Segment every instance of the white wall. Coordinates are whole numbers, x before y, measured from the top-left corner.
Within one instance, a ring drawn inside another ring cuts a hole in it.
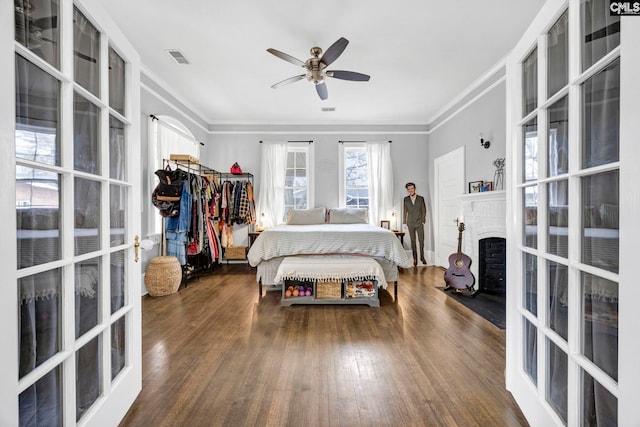
[[[245,172],[253,173],[255,177],[256,198],[260,196],[260,183],[257,178],[260,174],[260,141],[288,141],[313,140],[315,179],[315,205],[330,208],[339,206],[339,141],[367,140],[372,141],[392,141],[391,152],[394,171],[394,203],[396,212],[400,214],[402,199],[406,194],[404,184],[408,181],[414,181],[418,189],[426,189],[429,170],[427,159],[428,147],[428,136],[420,132],[401,133],[402,131],[372,134],[362,133],[338,133],[329,128],[316,132],[300,131],[293,133],[285,128],[280,133],[276,131],[243,133],[242,128],[238,126],[238,133],[227,131],[210,135],[205,147],[202,151],[201,161],[214,169],[226,172],[233,163],[237,161]],[[234,234],[234,243],[238,245],[247,244],[246,230],[241,227]]]
[[[141,192],[141,213],[142,217],[141,224],[141,235],[143,239],[149,238],[149,219],[151,215],[158,215],[157,209],[151,204],[151,189],[158,181],[149,163],[149,128],[148,121],[150,115],[163,115],[170,116],[180,121],[190,130],[197,140],[204,142],[208,136],[206,124],[194,113],[187,107],[163,89],[146,75],[141,74],[141,93],[140,102],[141,106],[140,137],[142,187]],[[151,251],[141,251],[141,268],[144,273],[151,258],[160,255],[159,245],[155,245]],[[142,295],[147,293],[146,288],[142,282]]]
[[[429,132],[425,126],[411,125],[367,126],[287,125],[208,125],[195,113],[164,90],[149,77],[142,75],[142,154],[149,152],[146,121],[149,114],[166,114],[181,120],[205,146],[201,148],[201,164],[226,173],[234,162],[238,162],[244,171],[254,174],[256,198],[260,193],[260,141],[290,141],[313,140],[315,177],[315,206],[335,207],[339,205],[338,195],[339,175],[339,140],[375,140],[392,141],[391,152],[394,170],[394,203],[396,212],[401,213],[402,200],[406,193],[404,184],[410,181],[416,184],[417,192],[425,197],[429,213],[433,205],[433,177],[432,164],[434,159],[461,146],[466,146],[466,181],[493,180],[493,160],[505,156],[505,99],[504,67],[498,67],[470,88],[438,117],[432,120]],[[153,171],[143,169],[143,205],[151,209],[148,179],[154,179]],[[234,244],[245,246],[248,242],[247,227],[237,227],[234,231]],[[429,219],[425,231],[425,251],[434,251],[433,225]],[[479,141],[480,132],[492,142],[489,149],[481,148]],[[147,213],[143,211],[143,236],[147,233],[146,223]],[[405,247],[409,247],[409,240],[405,238]]]
[[[465,146],[465,160],[466,168],[464,172],[466,181],[493,181],[495,168],[492,163],[496,158],[505,157],[506,147],[506,88],[504,78],[504,68],[500,68],[493,74],[487,77],[453,105],[447,112],[433,121],[429,135],[429,148],[427,156],[429,165],[437,158],[462,146]],[[433,229],[431,228],[426,239],[427,250],[433,250]],[[433,196],[433,172],[431,166],[428,177],[429,184],[428,193]],[[479,137],[480,133],[491,142],[490,146],[487,150],[481,146]],[[430,196],[428,209],[434,204]]]

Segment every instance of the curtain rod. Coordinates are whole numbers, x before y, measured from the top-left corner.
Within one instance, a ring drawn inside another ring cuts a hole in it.
[[[361,140],[340,140],[338,141],[340,144],[347,143],[365,143],[369,141]],[[389,140],[388,143],[392,143],[392,140]]]
[[[310,144],[311,144],[315,141],[311,140],[289,140],[288,143],[301,143],[306,142]],[[259,143],[262,144],[263,142],[264,141],[260,140]]]
[[[156,120],[160,122],[165,123],[168,125],[170,125],[172,129],[200,144],[201,146],[205,146],[205,144],[200,141],[199,141],[172,125],[160,119],[155,115],[154,114],[150,114],[149,116],[152,120]]]

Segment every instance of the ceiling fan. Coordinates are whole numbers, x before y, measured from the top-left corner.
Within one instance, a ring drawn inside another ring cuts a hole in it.
[[[368,75],[351,71],[337,70],[326,70],[326,68],[338,58],[345,49],[349,41],[342,36],[328,48],[324,53],[320,47],[312,47],[310,50],[312,57],[305,62],[275,49],[270,48],[266,50],[276,56],[295,65],[299,66],[306,69],[306,73],[292,77],[279,82],[271,86],[274,89],[297,81],[305,78],[314,84],[319,97],[323,100],[327,99],[328,93],[324,78],[329,77],[345,80],[356,81],[369,81],[370,76]]]

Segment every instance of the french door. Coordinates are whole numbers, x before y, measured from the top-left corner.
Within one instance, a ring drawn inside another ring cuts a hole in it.
[[[512,158],[508,196],[508,238],[509,252],[514,254],[508,267],[508,283],[515,288],[507,294],[507,384],[532,426],[566,425],[577,426],[639,425],[640,409],[637,400],[640,376],[636,361],[640,346],[636,329],[640,318],[635,254],[640,235],[636,222],[640,215],[640,150],[638,145],[640,101],[640,18],[612,16],[609,0],[549,0],[514,50],[507,64],[508,116],[508,157]]]
[[[0,305],[0,340],[7,348],[0,353],[0,426],[116,425],[141,389],[140,344],[140,268],[136,260],[135,235],[140,229],[139,132],[139,61],[136,54],[95,0],[16,0],[0,5],[2,49],[0,131],[2,141],[1,198],[4,208],[0,214],[5,237],[1,266],[5,278]]]

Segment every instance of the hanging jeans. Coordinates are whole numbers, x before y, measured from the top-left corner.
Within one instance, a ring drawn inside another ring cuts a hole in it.
[[[181,265],[187,264],[186,251],[186,245],[188,241],[188,232],[191,222],[191,217],[192,197],[189,188],[189,181],[185,179],[182,183],[182,191],[180,203],[180,212],[178,216],[174,217],[165,218],[165,236],[167,243],[167,255],[177,257]]]

